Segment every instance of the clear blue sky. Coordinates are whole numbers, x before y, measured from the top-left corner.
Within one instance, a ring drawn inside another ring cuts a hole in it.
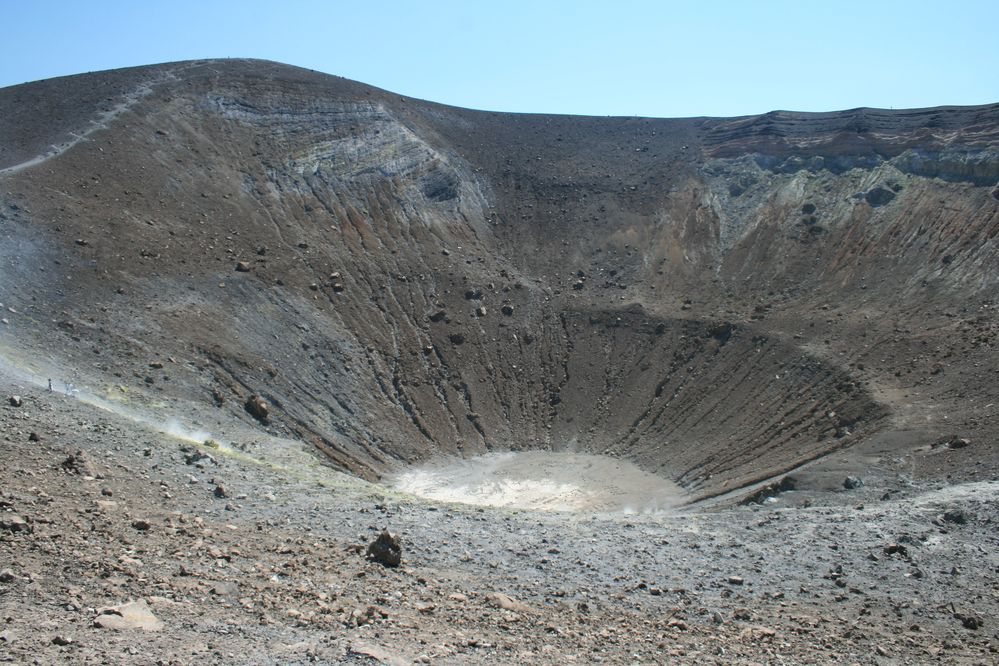
[[[562,1],[319,1],[243,1],[1,0],[0,86],[74,73],[170,61],[214,57],[252,57],[274,60],[344,76],[407,95],[467,107],[504,111],[656,116],[743,115],[778,109],[822,111],[868,106],[897,108],[999,102],[999,0],[840,0]]]

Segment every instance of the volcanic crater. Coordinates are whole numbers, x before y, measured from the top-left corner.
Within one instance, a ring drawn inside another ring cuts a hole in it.
[[[991,305],[996,285],[997,106],[896,112],[866,109],[824,114],[778,112],[755,118],[670,120],[501,114],[460,109],[405,98],[339,78],[260,61],[211,61],[122,70],[11,87],[1,95],[5,304],[29,313],[3,327],[8,351],[22,359],[33,346],[58,357],[58,366],[92,384],[138,383],[149,395],[183,401],[215,399],[228,415],[251,420],[242,407],[250,395],[261,395],[269,407],[268,428],[312,443],[335,466],[371,480],[441,455],[463,458],[503,451],[571,452],[619,457],[677,484],[690,502],[750,487],[846,448],[908,427],[936,431],[942,423],[907,416],[947,401],[965,414],[995,378],[974,373],[996,331]],[[168,377],[149,362],[173,357]]]
[[[144,598],[169,629],[149,644],[181,660],[354,663],[360,658],[396,663],[629,661],[676,659],[855,661],[892,651],[918,661],[932,654],[970,660],[999,645],[979,631],[994,609],[995,533],[999,247],[999,105],[676,119],[511,114],[446,107],[301,68],[255,60],[205,60],[65,77],[0,89],[0,381],[11,394],[0,418],[5,440],[0,551],[14,564],[0,576],[4,648],[25,659],[140,661],[138,641],[100,633]],[[387,526],[404,531],[402,548],[387,535],[399,573],[363,559],[364,544]],[[77,638],[38,630],[74,626]]]

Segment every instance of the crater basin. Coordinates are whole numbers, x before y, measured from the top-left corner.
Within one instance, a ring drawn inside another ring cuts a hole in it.
[[[454,458],[438,459],[418,467],[411,468],[387,478],[388,484],[398,490],[433,500],[474,505],[553,511],[609,513],[642,513],[665,512],[679,505],[684,499],[684,492],[677,484],[642,470],[630,462],[607,456],[562,452],[526,451],[493,453],[466,459]]]

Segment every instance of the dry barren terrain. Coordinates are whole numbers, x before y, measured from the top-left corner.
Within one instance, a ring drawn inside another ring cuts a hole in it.
[[[682,119],[569,117],[470,111],[408,98],[324,74],[263,61],[213,59],[88,74],[0,89],[0,657],[18,663],[997,663],[999,371],[999,105]],[[401,539],[400,566],[366,556],[383,528]]]

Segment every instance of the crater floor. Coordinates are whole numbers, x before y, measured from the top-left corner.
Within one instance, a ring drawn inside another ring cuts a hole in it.
[[[677,484],[643,471],[632,463],[606,456],[570,453],[527,451],[497,453],[465,459],[450,459],[434,461],[392,476],[388,480],[389,485],[399,490],[432,500],[476,505],[554,511],[575,511],[593,513],[655,513],[668,510],[683,501],[684,493]]]

